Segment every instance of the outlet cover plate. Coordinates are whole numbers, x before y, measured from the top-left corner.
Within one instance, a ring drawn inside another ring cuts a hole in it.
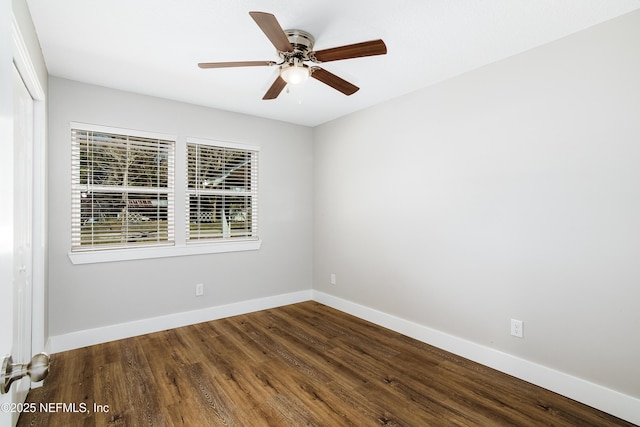
[[[516,337],[523,338],[523,321],[515,319],[511,319],[511,335]]]

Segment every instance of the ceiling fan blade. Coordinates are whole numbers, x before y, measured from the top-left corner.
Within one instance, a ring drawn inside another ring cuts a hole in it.
[[[279,75],[274,82],[268,90],[262,99],[267,100],[276,99],[285,87],[287,83]]]
[[[292,52],[293,48],[286,35],[274,15],[268,13],[251,11],[253,12],[249,12],[250,15],[275,47],[278,51],[287,52]]]
[[[277,64],[272,61],[241,61],[239,62],[218,62],[202,63],[198,63],[198,67],[203,69],[214,68],[221,68],[240,67],[263,66],[271,66]]]
[[[382,55],[387,53],[387,49],[385,43],[380,39],[370,41],[347,45],[313,52],[312,55],[320,62],[326,62],[338,60],[356,58],[369,56]]]
[[[341,92],[346,95],[351,95],[359,90],[359,87],[352,84],[330,72],[320,67],[317,67],[312,69],[311,77],[324,83]]]

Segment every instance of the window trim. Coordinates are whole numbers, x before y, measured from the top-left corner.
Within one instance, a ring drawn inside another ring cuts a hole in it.
[[[234,252],[259,250],[262,242],[261,240],[247,240],[245,241],[221,242],[197,244],[191,243],[187,245],[164,246],[137,248],[104,250],[100,251],[86,252],[69,252],[68,255],[73,265],[136,260],[161,258]]]
[[[155,246],[105,249],[90,251],[71,251],[71,240],[69,240],[68,256],[73,265],[163,258],[259,250],[262,243],[261,237],[243,239],[239,238],[232,241],[186,241],[186,235],[178,231],[182,222],[179,218],[184,218],[188,211],[187,206],[178,200],[184,200],[186,195],[184,182],[187,172],[187,165],[181,162],[181,157],[186,158],[187,142],[199,143],[218,144],[237,149],[260,151],[260,146],[249,144],[244,144],[211,139],[205,139],[137,130],[77,122],[69,122],[69,136],[72,129],[83,129],[99,132],[127,134],[134,136],[173,140],[175,144],[174,149],[175,154],[174,167],[174,215],[175,243]]]

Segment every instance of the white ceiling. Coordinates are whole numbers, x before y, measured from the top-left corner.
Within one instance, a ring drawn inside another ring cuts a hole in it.
[[[310,126],[314,126],[549,42],[639,8],[640,0],[394,0],[309,0],[305,1],[257,0],[27,0],[50,74],[59,77],[154,96]],[[255,67],[228,69],[198,69],[197,62],[278,60],[275,49],[248,14],[252,10],[274,13],[283,29],[295,28],[310,32],[316,39],[315,50],[381,38],[387,45],[388,55],[325,63],[323,67],[360,87],[360,91],[348,97],[314,79],[282,92],[278,99],[265,102],[261,99],[277,75],[276,67]]]

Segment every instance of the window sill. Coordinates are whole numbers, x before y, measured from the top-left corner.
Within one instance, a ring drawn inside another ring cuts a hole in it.
[[[242,241],[211,243],[198,243],[186,245],[157,247],[137,248],[88,252],[71,252],[67,254],[73,264],[86,264],[110,262],[160,258],[182,256],[244,251],[259,250],[262,240],[251,240],[249,241]]]

